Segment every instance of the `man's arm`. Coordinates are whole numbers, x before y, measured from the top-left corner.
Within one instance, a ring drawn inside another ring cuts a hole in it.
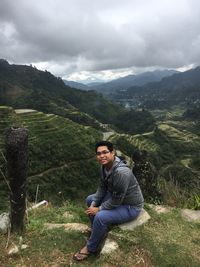
[[[101,201],[106,194],[107,193],[107,189],[104,183],[103,177],[102,179],[101,177],[100,183],[95,194],[94,200],[91,204],[91,206],[96,207],[98,207],[101,203]]]

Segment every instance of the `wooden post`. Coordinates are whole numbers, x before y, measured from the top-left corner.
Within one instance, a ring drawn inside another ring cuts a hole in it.
[[[5,142],[6,148],[6,152],[7,168],[10,186],[10,204],[11,208],[10,212],[11,232],[16,232],[21,234],[23,232],[25,225],[26,198],[26,182],[28,162],[28,131],[24,128],[12,127],[7,129],[5,133],[6,135]]]

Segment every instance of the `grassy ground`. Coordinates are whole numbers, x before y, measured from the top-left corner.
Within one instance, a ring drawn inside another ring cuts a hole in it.
[[[76,222],[87,223],[87,218],[84,212],[84,208],[68,203],[66,203],[61,207],[48,207],[35,210],[29,213],[26,231],[23,237],[23,243],[29,246],[27,249],[21,251],[18,255],[8,256],[6,248],[7,241],[10,245],[18,243],[19,236],[12,236],[8,239],[7,235],[0,235],[0,266],[3,267],[50,267],[78,266],[111,267],[115,266],[124,267],[149,267],[153,266],[164,267],[170,266],[189,267],[196,267],[200,266],[200,236],[199,238],[200,227],[200,223],[190,223],[182,220],[179,209],[173,209],[170,213],[158,215],[151,208],[145,207],[151,216],[151,218],[146,224],[135,229],[135,231],[123,231],[118,228],[114,228],[110,234],[110,238],[114,239],[119,244],[119,249],[108,256],[102,255],[98,258],[92,257],[86,261],[81,263],[77,263],[72,260],[73,255],[77,250],[83,246],[87,237],[85,233],[76,232],[76,231],[67,232],[62,228],[50,230],[44,229],[44,222],[57,223]],[[67,210],[73,217],[68,219],[62,216]]]

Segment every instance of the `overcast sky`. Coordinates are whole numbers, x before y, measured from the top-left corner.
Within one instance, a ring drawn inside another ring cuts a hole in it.
[[[174,68],[183,70],[200,65],[200,0],[194,0],[37,0],[0,0],[0,58],[7,59],[10,63],[21,64],[32,64],[40,69],[49,71],[55,75],[66,79],[79,81],[84,80],[113,79],[130,74],[138,73],[159,68]]]

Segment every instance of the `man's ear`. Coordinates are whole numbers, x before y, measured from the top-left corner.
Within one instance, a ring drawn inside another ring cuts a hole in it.
[[[115,157],[116,153],[116,150],[114,148],[113,151],[111,152]]]

